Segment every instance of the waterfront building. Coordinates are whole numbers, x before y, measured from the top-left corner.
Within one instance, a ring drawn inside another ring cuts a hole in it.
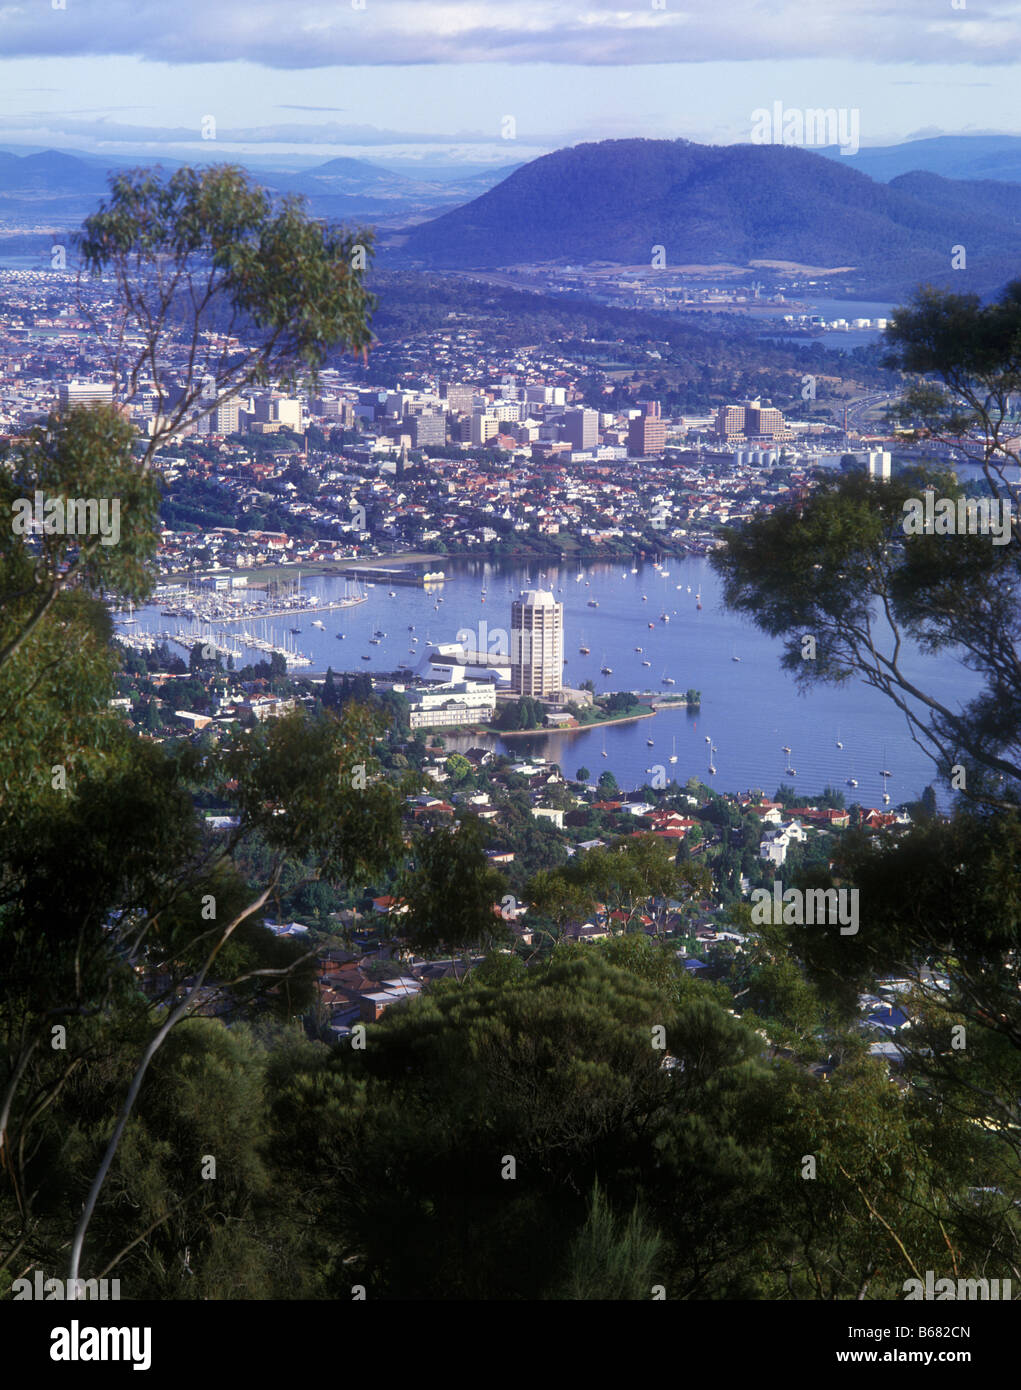
[[[556,698],[562,687],[563,651],[563,605],[557,602],[551,592],[542,590],[524,591],[512,605],[511,630],[511,689],[516,695]]]

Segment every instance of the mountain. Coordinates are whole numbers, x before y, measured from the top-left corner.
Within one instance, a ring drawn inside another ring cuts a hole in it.
[[[318,215],[334,218],[354,217],[373,218],[382,225],[402,225],[410,219],[421,220],[440,211],[471,200],[501,181],[514,166],[484,170],[473,169],[462,174],[439,179],[416,176],[416,172],[395,170],[358,159],[340,157],[295,174],[259,174],[259,179],[274,191],[298,193],[307,198],[311,210]]]
[[[336,158],[300,171],[249,169],[253,178],[277,195],[297,194],[307,199],[312,214],[325,218],[373,223],[381,227],[406,226],[473,199],[501,180],[515,165],[481,169],[474,165],[439,178],[427,178],[353,158]],[[141,158],[134,160],[75,155],[52,150],[21,154],[0,149],[0,223],[37,222],[43,218],[55,224],[76,224],[91,213],[108,191],[107,171],[159,162],[167,171],[181,167],[181,160]]]
[[[51,217],[58,220],[79,219],[93,210],[97,200],[107,192],[106,174],[103,166],[53,149],[23,157],[0,152],[0,220],[15,219],[26,215]]]
[[[855,156],[842,156],[838,147],[822,148],[819,153],[838,160],[878,181],[891,181],[899,175],[915,171],[925,171],[953,179],[968,180],[992,180],[1021,183],[1021,137],[1008,135],[976,136],[943,136],[910,141],[893,146],[862,148]]]
[[[923,280],[952,283],[956,289],[992,289],[1021,272],[1021,235],[1009,201],[976,184],[974,201],[968,203],[968,186],[951,185],[952,207],[941,207],[937,186],[916,181],[882,184],[843,164],[799,148],[763,145],[703,146],[684,140],[611,140],[564,149],[530,162],[481,197],[390,239],[390,264],[427,268],[480,268],[548,262],[650,265],[654,246],[664,247],[667,266],[778,261],[813,267],[854,267],[859,284],[894,294]],[[952,247],[966,245],[968,270],[951,271]]]

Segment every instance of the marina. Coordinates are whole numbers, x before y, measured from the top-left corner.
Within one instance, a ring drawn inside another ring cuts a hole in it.
[[[461,629],[510,628],[510,603],[524,588],[547,588],[564,604],[565,679],[576,689],[591,679],[597,691],[634,691],[656,712],[656,722],[517,734],[511,739],[445,730],[446,747],[454,752],[484,742],[501,751],[548,757],[572,777],[579,765],[612,770],[621,786],[638,787],[646,780],[649,729],[658,749],[671,752],[671,774],[682,785],[693,776],[705,781],[708,770],[703,718],[727,737],[711,755],[713,785],[723,791],[760,787],[769,797],[785,779],[808,798],[830,785],[867,806],[916,798],[935,775],[931,764],[905,730],[903,716],[876,692],[854,680],[843,687],[818,686],[802,694],[780,665],[781,645],[721,606],[718,580],[705,558],[671,559],[668,598],[659,598],[659,612],[671,620],[646,626],[642,598],[661,577],[647,560],[625,575],[619,563],[523,566],[513,561],[445,560],[444,606],[437,608],[433,590],[407,584],[391,599],[387,586],[330,575],[301,576],[300,590],[243,592],[180,584],[161,588],[157,603],[115,615],[119,638],[138,651],[150,648],[161,632],[181,650],[210,639],[240,667],[279,650],[297,675],[357,669],[371,675],[404,672],[408,682],[438,679],[429,654]],[[953,663],[906,650],[905,670],[952,708],[969,698],[969,675]],[[667,698],[690,687],[701,691],[701,708]],[[176,622],[161,615],[167,607],[184,611]],[[799,756],[786,751],[796,730]]]

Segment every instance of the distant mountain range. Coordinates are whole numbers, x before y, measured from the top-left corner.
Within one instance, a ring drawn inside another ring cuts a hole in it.
[[[990,291],[1021,272],[1021,185],[950,180],[925,172],[900,175],[885,185],[842,163],[799,148],[766,145],[702,146],[689,141],[608,140],[561,150],[527,164],[475,200],[389,239],[391,264],[427,268],[487,268],[543,262],[650,266],[654,247],[663,247],[667,266],[780,261],[812,267],[854,267],[854,274],[838,277],[881,297],[926,280],[960,289]],[[952,270],[953,248],[964,246],[965,269]]]
[[[274,194],[301,193],[316,216],[373,225],[381,229],[380,269],[481,269],[540,262],[650,265],[654,247],[663,246],[667,266],[733,264],[762,275],[769,261],[821,268],[851,267],[830,282],[870,298],[896,297],[923,281],[988,293],[1021,274],[1021,138],[999,137],[942,137],[843,157],[834,152],[766,145],[703,146],[686,140],[608,140],[562,149],[523,165],[465,171],[440,178],[417,177],[432,170],[393,169],[359,159],[339,158],[299,171],[248,170]],[[48,256],[48,238],[24,229],[78,224],[107,192],[108,160],[50,150],[24,155],[0,151],[0,253]],[[950,178],[964,168],[995,170],[1001,177]],[[965,269],[951,269],[954,247],[964,247]],[[910,169],[916,157],[941,168]],[[1019,182],[1004,181],[1003,171],[1016,171]]]
[[[895,146],[862,148],[855,156],[843,156],[835,146],[818,151],[879,181],[889,181],[904,173],[925,171],[953,179],[990,180],[1021,183],[1021,137],[1005,135],[943,136],[909,141]]]
[[[473,199],[512,172],[516,165],[453,173],[431,180],[356,159],[337,158],[297,173],[250,168],[250,173],[274,193],[297,193],[306,197],[314,214],[332,219],[363,218],[382,226],[399,225]],[[76,223],[89,214],[108,191],[108,170],[129,167],[134,162],[120,157],[113,166],[102,158],[49,150],[21,156],[0,150],[0,223],[13,224],[49,220],[56,223]],[[168,168],[179,168],[181,161],[169,159],[161,162]],[[158,161],[139,158],[138,165]]]

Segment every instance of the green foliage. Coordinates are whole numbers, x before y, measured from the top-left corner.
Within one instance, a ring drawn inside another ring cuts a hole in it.
[[[220,165],[201,170],[182,168],[165,178],[145,169],[112,175],[109,197],[85,223],[78,244],[85,269],[96,276],[112,269],[118,280],[128,317],[146,331],[179,305],[188,316],[239,316],[259,340],[254,363],[245,363],[255,381],[294,380],[303,372],[314,378],[335,344],[365,350],[372,339],[367,323],[375,300],[365,291],[355,249],[371,250],[372,234],[343,232],[314,221],[303,211],[300,198],[285,198],[275,208],[267,192],[252,183],[240,166]]]
[[[399,892],[409,909],[402,923],[402,934],[414,951],[467,950],[476,945],[487,951],[510,934],[500,911],[507,884],[501,874],[490,866],[482,848],[478,818],[468,817],[453,826],[417,835],[413,849],[416,867],[406,875]]]
[[[597,1183],[593,1187],[587,1219],[572,1241],[566,1260],[567,1274],[555,1297],[565,1300],[634,1300],[649,1299],[655,1279],[656,1263],[663,1244],[662,1238],[648,1228],[636,1206],[624,1222],[616,1216]]]
[[[607,799],[612,798],[618,794],[619,788],[613,773],[607,770],[600,774],[597,783],[597,788],[601,799]]]

